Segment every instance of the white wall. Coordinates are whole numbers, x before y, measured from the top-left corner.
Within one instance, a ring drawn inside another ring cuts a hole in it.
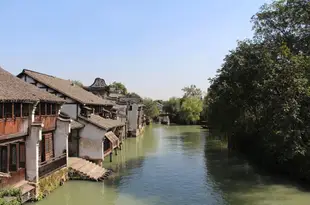
[[[39,176],[39,172],[38,174],[39,168],[39,142],[42,138],[42,132],[43,124],[39,125],[32,125],[31,127],[29,136],[26,139],[26,144],[25,142],[26,148],[26,179],[29,181],[36,182],[34,183],[38,182]]]
[[[104,157],[103,154],[103,141],[106,131],[95,126],[89,123],[86,123],[79,120],[80,121],[84,124],[85,124],[85,127],[80,131],[80,135],[79,156],[81,157],[85,157],[87,156],[92,159],[102,159],[102,161]]]
[[[61,112],[63,112],[68,115],[71,116],[69,117],[76,120],[77,118],[78,112],[77,114],[77,109],[78,105],[76,104],[64,104],[61,109]]]
[[[138,106],[139,105],[135,104],[130,105],[132,106],[132,111],[128,110],[128,131],[136,131],[137,127],[138,111]]]
[[[68,155],[68,135],[70,132],[70,118],[69,120],[65,120],[57,119],[57,128],[54,133],[54,151],[55,157],[57,157],[63,155],[63,151],[64,153],[65,149]]]

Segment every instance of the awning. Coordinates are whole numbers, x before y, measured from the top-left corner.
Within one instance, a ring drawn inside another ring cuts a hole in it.
[[[108,131],[105,135],[105,136],[112,144],[113,149],[119,146],[119,140],[117,136],[111,131],[109,133]]]

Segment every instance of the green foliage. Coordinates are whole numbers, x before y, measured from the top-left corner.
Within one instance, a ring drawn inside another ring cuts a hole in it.
[[[115,91],[119,91],[120,93],[125,95],[126,93],[127,95],[127,89],[125,85],[123,83],[119,82],[113,82],[110,86],[109,84],[110,91],[111,89],[111,88],[115,90]]]
[[[77,80],[72,80],[72,83],[78,86],[83,87],[83,83],[81,81]]]
[[[39,180],[39,193],[38,200],[40,200],[42,199],[49,194],[54,190],[60,186],[60,184],[68,179],[68,169],[66,168],[64,168],[46,177]]]
[[[196,87],[196,85],[191,85],[186,87],[185,87],[181,90],[185,93],[184,94],[183,98],[192,97],[196,97],[201,98],[202,94],[202,90]]]
[[[160,112],[157,105],[156,101],[151,100],[153,99],[147,98],[143,100],[143,104],[145,105],[144,109],[144,113],[148,118],[152,119],[156,117],[160,114]]]
[[[200,118],[200,113],[202,112],[203,108],[202,102],[200,98],[196,97],[188,97],[183,100],[180,111],[180,119],[186,124],[196,123]]]
[[[239,42],[237,48],[229,53],[224,60],[223,64],[216,77],[210,80],[211,85],[206,100],[208,125],[230,135],[230,146],[246,153],[258,162],[265,164],[270,168],[295,176],[301,179],[310,180],[310,114],[308,106],[310,102],[309,79],[310,58],[309,53],[310,37],[310,20],[309,16],[310,4],[308,0],[280,0],[268,5],[264,5],[258,13],[253,17],[255,33],[254,40]]]
[[[182,98],[171,97],[168,101],[163,102],[163,111],[170,114],[171,116],[171,121],[180,124],[196,124],[200,119],[201,113],[203,109],[203,104],[201,99],[202,91],[194,85],[192,85],[184,88],[181,90],[185,93],[184,94]]]
[[[0,205],[20,205],[21,203],[21,193],[20,189],[10,189],[12,188],[8,189],[0,190]],[[17,197],[10,200],[8,201],[4,198],[7,197]]]

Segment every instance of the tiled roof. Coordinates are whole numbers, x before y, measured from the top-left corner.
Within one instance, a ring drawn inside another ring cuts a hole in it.
[[[83,128],[85,125],[79,122],[72,119],[70,120],[72,120],[71,123],[71,129],[76,129]]]
[[[126,123],[119,121],[121,120],[106,119],[100,116],[95,114],[91,114],[88,118],[81,116],[78,117],[81,118],[81,119],[91,123],[98,127],[102,128],[106,130],[108,130],[115,127],[124,126],[125,124]]]
[[[100,98],[92,93],[87,91],[81,87],[77,85],[75,85],[72,81],[59,78],[45,74],[29,70],[24,69],[22,73],[19,75],[25,74],[31,77],[37,81],[63,94],[83,104],[104,105],[111,105],[115,104],[112,101]]]
[[[38,101],[53,102],[61,103],[65,101],[64,100],[58,97],[47,92],[41,90],[35,86],[25,82],[12,74],[5,70],[0,67],[0,102],[6,102],[4,101],[13,102],[34,102]]]

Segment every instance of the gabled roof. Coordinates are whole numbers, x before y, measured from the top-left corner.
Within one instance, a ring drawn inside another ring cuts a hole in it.
[[[43,84],[70,98],[77,101],[82,104],[103,105],[111,105],[115,104],[112,101],[103,99],[97,96],[92,93],[87,91],[81,87],[77,85],[75,85],[72,81],[59,78],[49,75],[30,70],[24,69],[22,73],[18,75],[20,76],[23,74],[25,74],[31,77],[42,84]]]
[[[7,71],[0,67],[0,102],[34,102],[41,101],[50,102],[61,103],[65,102],[64,100],[58,97],[47,92],[41,90],[35,86],[25,82]]]
[[[77,117],[92,124],[98,127],[103,129],[108,130],[115,127],[124,126],[125,124],[126,123],[119,121],[121,120],[106,119],[100,116],[95,114],[91,114],[90,117],[86,117],[80,116]]]
[[[119,138],[111,131],[110,131],[106,133],[105,136],[112,144],[113,148],[114,150],[114,148],[119,146]]]

